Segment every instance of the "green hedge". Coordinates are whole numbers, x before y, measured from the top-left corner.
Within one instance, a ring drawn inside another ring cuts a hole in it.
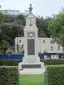
[[[48,65],[50,66],[46,66],[46,85],[64,85],[64,65]]]
[[[45,59],[40,61],[43,62],[44,62],[45,65],[53,65],[64,64],[64,60],[57,60],[53,59],[55,60],[49,59]]]
[[[6,65],[7,66],[18,66],[18,63],[23,61],[21,60],[0,60],[0,66]],[[41,60],[42,63],[43,61],[45,65],[53,65],[64,64],[64,60]]]
[[[0,85],[18,85],[18,71],[16,65],[15,67],[13,66],[14,67],[10,66],[0,66]]]
[[[0,66],[18,66],[18,63],[23,61],[21,60],[0,60]]]

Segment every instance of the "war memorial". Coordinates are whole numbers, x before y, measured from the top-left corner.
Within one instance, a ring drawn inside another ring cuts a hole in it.
[[[40,59],[38,55],[38,29],[36,25],[36,17],[33,15],[32,10],[33,9],[31,3],[29,9],[29,14],[26,18],[26,25],[24,29],[24,54],[23,61],[19,63],[18,67],[20,75],[21,74],[42,74],[43,73],[45,69],[44,68],[44,63],[39,61],[41,60]]]

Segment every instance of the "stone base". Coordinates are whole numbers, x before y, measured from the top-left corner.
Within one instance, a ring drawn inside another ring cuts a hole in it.
[[[40,62],[39,64],[24,64],[22,61],[21,64],[20,62],[18,66],[19,74],[40,74],[44,73],[45,70],[44,63]]]
[[[38,55],[35,56],[35,55],[30,55],[26,57],[23,57],[23,62],[24,64],[39,64],[40,63],[40,57],[38,57]],[[37,56],[37,57],[36,57]]]
[[[19,70],[19,74],[21,75],[30,74],[44,74],[45,70],[45,68],[43,69],[39,68],[41,69],[37,68],[34,68],[36,69],[27,69]]]

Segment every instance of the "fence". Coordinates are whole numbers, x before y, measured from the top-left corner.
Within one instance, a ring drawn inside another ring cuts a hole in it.
[[[22,60],[24,56],[24,54],[8,54],[6,55],[0,55],[0,59],[18,59],[16,60],[21,59]],[[40,54],[39,56],[41,60],[42,58],[43,60],[44,56]]]
[[[23,59],[24,55],[22,54],[10,54],[6,55],[0,55],[0,59]]]

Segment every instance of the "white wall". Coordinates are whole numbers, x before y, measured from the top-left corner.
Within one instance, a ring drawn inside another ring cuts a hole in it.
[[[24,37],[16,37],[15,40],[15,50],[16,54],[19,50],[19,52],[22,52],[24,48],[21,47],[24,45]],[[19,49],[17,49],[18,47],[16,46],[19,46]]]

